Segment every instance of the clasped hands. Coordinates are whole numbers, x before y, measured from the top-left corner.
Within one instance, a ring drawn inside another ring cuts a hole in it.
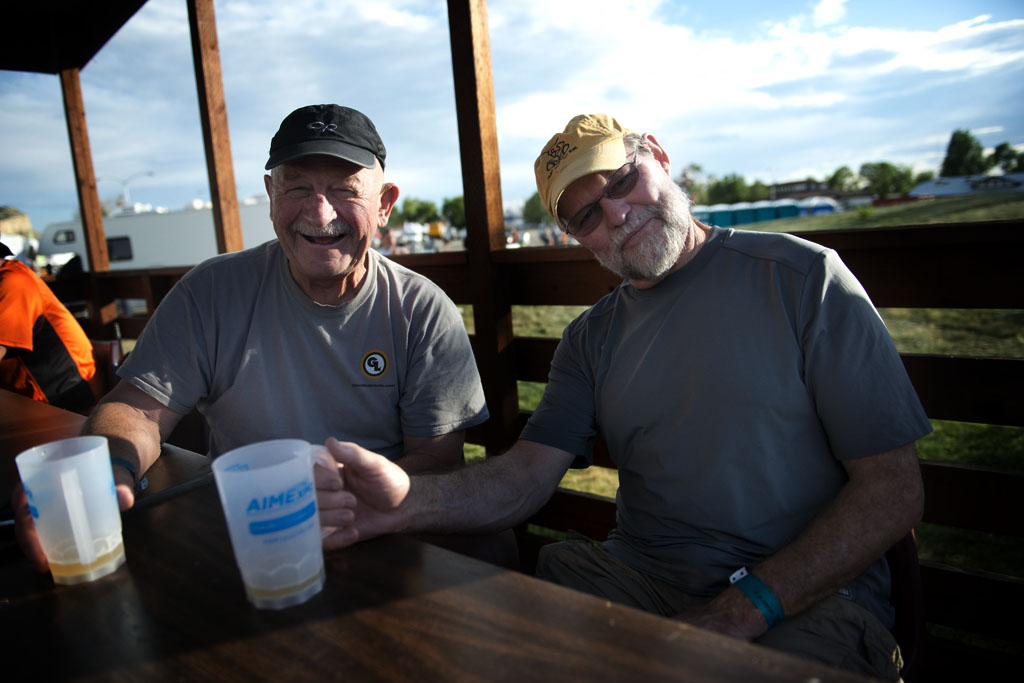
[[[329,472],[319,465],[314,468],[316,481],[318,505],[321,527],[334,530],[322,540],[325,551],[342,548],[373,537],[402,530],[401,504],[405,501],[410,489],[410,478],[402,468],[384,457],[351,443],[329,438],[325,445],[338,466],[337,472]]]

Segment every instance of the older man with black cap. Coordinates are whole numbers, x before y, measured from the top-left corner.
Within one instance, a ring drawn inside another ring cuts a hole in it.
[[[322,444],[328,436],[340,436],[379,451],[411,471],[459,466],[463,461],[464,429],[487,420],[488,413],[468,337],[456,306],[432,282],[369,249],[375,231],[386,224],[399,190],[383,178],[386,150],[371,120],[356,110],[331,104],[306,106],[287,115],[272,141],[265,180],[277,239],[243,251],[212,258],[189,271],[165,297],[118,374],[123,380],[101,401],[84,427],[85,433],[108,436],[121,507],[131,507],[137,482],[160,454],[160,446],[184,414],[197,407],[209,425],[209,451],[213,457],[238,446],[262,440],[291,437]],[[24,549],[42,567],[46,567],[22,496],[18,502],[18,530]]]
[[[537,574],[558,583],[686,622],[874,676],[893,680],[899,675],[898,650],[890,632],[889,573],[882,554],[920,518],[923,493],[913,441],[931,429],[889,335],[863,289],[834,252],[791,236],[708,227],[691,217],[688,199],[672,179],[668,154],[653,135],[634,133],[606,114],[577,116],[545,145],[534,166],[540,198],[561,226],[625,281],[568,326],[555,353],[543,399],[510,453],[451,474],[409,477],[382,458],[353,444],[328,441],[328,447],[345,468],[345,487],[358,498],[355,523],[336,534],[337,543],[352,542],[389,531],[494,529],[521,523],[545,502],[568,467],[592,464],[592,442],[600,433],[618,467],[617,527],[601,545],[576,535],[542,548]]]

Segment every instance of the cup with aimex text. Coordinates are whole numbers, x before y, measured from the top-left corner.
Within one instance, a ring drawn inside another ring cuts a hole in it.
[[[121,521],[106,438],[101,436],[82,436],[48,443],[26,450],[15,458],[41,546],[47,558],[54,582],[62,584],[73,584],[91,581],[112,573],[125,561]]]
[[[320,528],[313,467],[315,461],[337,473],[336,463],[323,446],[314,446],[300,439],[281,439],[255,443],[232,450],[216,458],[212,466],[236,559],[248,599],[257,608],[280,609],[302,603],[321,591],[325,580]]]

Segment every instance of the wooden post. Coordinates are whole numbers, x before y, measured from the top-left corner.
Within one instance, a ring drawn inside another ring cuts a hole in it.
[[[78,69],[72,68],[60,71],[60,78],[76,183],[80,212],[89,270],[94,273],[109,270],[109,260],[104,232],[101,207],[97,191],[89,141]]]
[[[244,247],[240,222],[219,54],[213,0],[187,0],[188,10],[201,121],[208,171],[218,252],[222,253],[239,250]]]
[[[476,339],[475,353],[491,417],[485,430],[485,446],[488,454],[496,454],[508,448],[519,435],[518,398],[512,352],[513,332],[507,278],[502,268],[492,262],[491,253],[505,248],[504,217],[501,194],[493,87],[485,0],[448,0],[448,13],[468,239],[468,255]]]
[[[113,325],[109,324],[116,304],[107,290],[98,286],[96,273],[109,271],[109,258],[104,230],[101,205],[98,196],[89,140],[78,68],[62,69],[59,74],[72,155],[83,235],[85,242],[88,271],[82,294],[86,301],[87,320],[80,321],[87,335],[97,339],[110,338],[115,332]]]

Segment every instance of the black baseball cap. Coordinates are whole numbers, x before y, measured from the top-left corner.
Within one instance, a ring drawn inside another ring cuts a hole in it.
[[[386,149],[372,121],[359,111],[334,104],[306,105],[294,111],[285,118],[271,141],[269,158],[265,168],[269,170],[281,164],[303,156],[316,155],[330,155],[367,168],[372,168],[378,159],[383,169],[385,163]]]

